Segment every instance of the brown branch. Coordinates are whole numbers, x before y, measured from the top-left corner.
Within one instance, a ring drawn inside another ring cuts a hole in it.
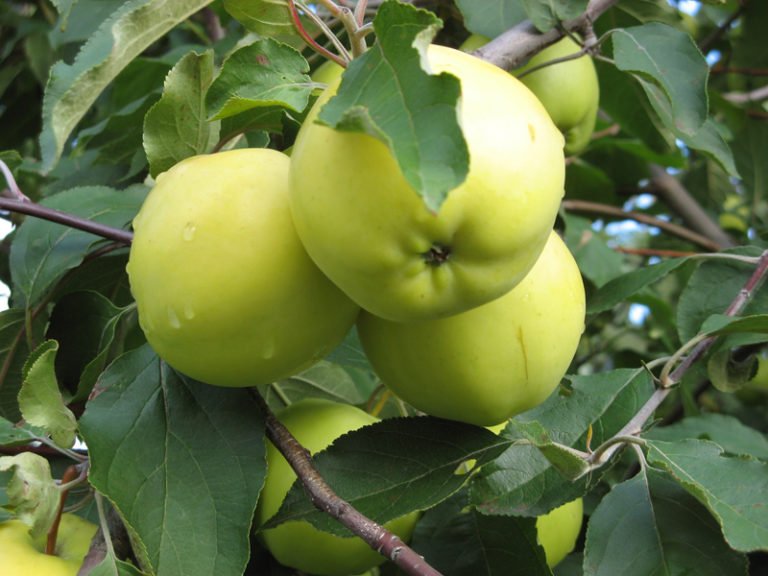
[[[703,235],[690,230],[684,227],[643,213],[632,211],[627,211],[615,206],[580,200],[564,200],[561,205],[566,211],[597,214],[618,219],[629,219],[661,229],[680,238],[700,246],[709,251],[719,251],[722,246]]]
[[[30,202],[6,198],[0,198],[0,209],[11,211],[47,220],[97,235],[127,245],[131,243],[133,235],[130,231],[119,229],[88,220],[71,214]]]
[[[619,0],[591,0],[584,14],[572,20],[562,23],[562,27],[553,29],[541,34],[529,20],[520,23],[474,51],[473,55],[488,61],[506,70],[511,70],[519,66],[536,53],[556,42],[568,32],[577,32],[591,27],[591,23],[615,4]]]
[[[259,405],[265,417],[267,436],[288,462],[300,480],[308,496],[315,507],[333,517],[368,544],[371,548],[387,558],[407,574],[414,576],[441,576],[421,556],[403,542],[399,537],[360,513],[350,504],[338,496],[317,471],[310,455],[283,424],[274,415],[257,389],[249,388],[250,394]]]
[[[652,183],[658,188],[657,195],[674,211],[679,215],[692,230],[708,238],[721,249],[736,246],[735,242],[704,210],[685,187],[681,184],[679,180],[667,172],[663,167],[652,164],[650,166]]]
[[[698,46],[702,53],[706,54],[712,47],[732,25],[735,21],[743,15],[749,3],[749,0],[742,0],[741,4],[738,9],[733,12],[730,17],[726,20],[706,38],[701,41]]]

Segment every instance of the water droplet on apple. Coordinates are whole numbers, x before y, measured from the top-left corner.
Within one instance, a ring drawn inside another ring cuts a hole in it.
[[[191,241],[194,237],[196,230],[196,226],[193,222],[188,222],[185,226],[183,232],[183,237],[185,241]]]
[[[191,305],[187,304],[184,307],[184,309],[183,314],[185,319],[190,320],[194,319],[196,314],[194,310]]]
[[[179,318],[176,312],[172,307],[168,307],[167,312],[168,319],[169,325],[173,328],[177,329],[181,327],[181,323]]]
[[[269,340],[265,345],[262,351],[262,358],[266,360],[271,359],[275,354],[275,345],[274,340]]]

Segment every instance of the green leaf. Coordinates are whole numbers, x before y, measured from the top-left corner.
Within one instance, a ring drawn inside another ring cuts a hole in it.
[[[464,467],[468,461],[474,461],[475,466],[481,466],[502,453],[509,443],[482,427],[429,417],[387,419],[347,434],[339,438],[327,449],[312,456],[317,468],[338,495],[374,521],[383,523],[417,510],[427,509],[447,498],[461,488],[468,478]],[[290,520],[306,520],[319,529],[336,534],[349,536],[350,532],[327,514],[318,511],[308,499],[299,483],[294,483],[277,514],[266,524],[265,529]]]
[[[206,97],[206,105],[210,119],[222,119],[242,113],[252,109],[277,106],[300,112],[307,106],[312,89],[308,63],[297,50],[270,38],[266,38],[238,49],[227,57],[218,76],[213,80]]]
[[[113,503],[134,536],[134,546],[146,570],[170,576],[241,576],[249,555],[248,530],[265,474],[264,445],[264,425],[258,408],[245,390],[214,387],[181,377],[160,361],[147,345],[119,357],[103,375],[80,421],[81,431],[88,446],[91,459],[90,482]]]
[[[41,427],[49,434],[57,445],[66,448],[73,447],[76,437],[77,421],[74,415],[66,406],[58,385],[54,365],[59,346],[55,340],[47,340],[32,352],[24,367],[24,380],[18,397],[20,410],[25,421],[34,426]]]
[[[205,101],[205,96],[213,78],[213,52],[209,50],[201,54],[190,52],[181,59],[169,73],[165,80],[162,97],[147,113],[144,119],[143,147],[150,165],[150,174],[154,177],[185,158],[209,152],[217,142],[219,131],[219,122],[208,122]]]
[[[271,37],[290,44],[298,49],[304,48],[305,43],[296,30],[286,0],[224,0],[223,5],[225,10],[248,30],[262,37]],[[312,37],[316,37],[319,32],[317,25],[300,12],[300,18],[305,29]]]
[[[98,565],[91,570],[88,574],[88,576],[146,576],[146,573],[141,571],[131,564],[118,560],[111,556],[108,556]]]
[[[344,73],[339,92],[320,110],[319,121],[339,130],[363,132],[382,141],[391,151],[407,181],[433,211],[437,211],[449,192],[465,180],[469,167],[469,152],[458,122],[457,101],[460,95],[460,81],[450,74],[429,75],[421,66],[428,45],[439,27],[439,20],[431,13],[400,2],[386,2],[380,8],[374,22],[378,42],[362,56],[355,59]]]
[[[97,29],[83,46],[72,65],[59,61],[52,67],[44,98],[43,109],[43,127],[40,137],[43,171],[48,172],[55,166],[64,150],[66,142],[75,127],[102,92],[122,69],[149,46],[179,23],[208,4],[212,0],[176,0],[172,3],[161,0],[130,0],[125,2],[108,18]]]
[[[704,323],[701,328],[701,332],[713,336],[744,333],[768,333],[768,314],[762,314],[743,317],[736,317],[716,314],[709,317]]]
[[[12,476],[5,489],[8,500],[4,507],[12,512],[22,521],[30,527],[30,533],[33,538],[39,538],[47,534],[56,517],[60,502],[60,493],[52,477],[49,462],[42,456],[29,452],[23,452],[14,456],[0,456],[0,472],[12,471]]]
[[[472,509],[464,510],[466,495],[460,494],[433,509],[426,512],[416,528],[411,545],[434,568],[446,576],[548,576],[552,573],[547,566],[543,548],[537,543],[536,519],[498,516],[485,516]]]
[[[761,459],[768,460],[768,437],[764,434],[755,429],[745,425],[736,418],[728,415],[713,413],[707,413],[697,416],[691,416],[673,424],[666,426],[653,428],[642,436],[652,440],[661,440],[669,442],[687,439],[699,439],[710,440],[721,446],[730,455],[750,455]]]
[[[583,454],[573,449],[553,441],[547,431],[539,422],[533,421],[523,422],[512,419],[506,427],[506,434],[526,438],[532,445],[536,446],[548,461],[565,477],[570,480],[578,479],[590,471],[590,466],[584,459]]]
[[[673,127],[683,134],[692,135],[696,133],[707,119],[708,111],[707,86],[708,66],[703,56],[689,35],[674,28],[660,23],[650,23],[639,26],[614,30],[613,36],[614,58],[615,64],[620,70],[631,72],[644,80],[651,80],[662,89],[664,95],[671,106]]]
[[[566,225],[566,231],[565,240],[574,257],[583,276],[599,288],[611,280],[621,275],[624,264],[624,258],[609,247],[604,239],[592,229],[592,224],[590,220],[566,213],[563,217]]]
[[[7,419],[0,417],[0,446],[11,446],[28,444],[32,440],[36,439],[36,434],[26,425],[17,425]]]
[[[514,440],[526,440],[525,444],[514,443],[496,460],[483,467],[473,479],[470,488],[471,502],[484,514],[534,516],[543,514],[584,494],[591,483],[599,481],[600,473],[571,482],[560,474],[537,448],[529,444],[526,438],[515,432],[515,425],[537,422],[546,430],[551,440],[568,447],[585,450],[590,427],[592,431],[592,446],[597,446],[619,431],[648,399],[653,392],[651,378],[645,370],[624,369],[588,376],[569,376],[573,389],[554,394],[538,407],[514,418],[501,435]]]
[[[729,545],[735,550],[745,552],[768,550],[768,516],[765,512],[765,503],[768,499],[768,462],[745,457],[731,457],[724,454],[723,448],[711,441],[690,439],[676,442],[649,441],[648,463],[666,470],[678,483],[707,507],[717,520]]]
[[[702,262],[692,274],[679,298],[677,306],[677,324],[680,341],[686,342],[698,334],[706,320],[714,315],[723,314],[753,273],[754,265],[730,259],[715,259]],[[768,314],[768,290],[757,290],[742,313],[744,315]],[[729,253],[747,256],[759,256],[763,251],[756,247],[741,247],[727,251]]]
[[[694,574],[698,576],[747,575],[746,558],[730,549],[723,540],[716,523],[699,502],[662,473],[650,469],[641,472],[631,479],[615,486],[602,500],[590,518],[587,534],[584,564],[584,576],[658,576],[672,574]]]
[[[522,0],[522,4],[532,22],[540,32],[546,32],[564,21],[573,19],[582,14],[586,9],[589,0]]]
[[[640,268],[610,281],[591,295],[587,304],[587,314],[596,314],[611,309],[616,305],[634,295],[650,284],[659,280],[675,270],[685,263],[689,258],[676,258],[666,260],[651,266]]]
[[[135,311],[134,305],[120,308],[99,293],[90,291],[77,291],[65,295],[57,301],[50,319],[47,336],[58,341],[61,348],[61,354],[57,357],[56,366],[57,374],[64,384],[73,394],[72,401],[81,401],[86,399],[97,379],[109,360],[111,348],[115,340],[116,330],[121,321],[129,314]]]
[[[37,304],[66,272],[79,265],[96,244],[105,240],[97,236],[63,225],[29,217],[19,228],[11,244],[10,263],[16,298],[22,298],[25,305],[31,307]],[[146,194],[144,186],[135,186],[119,192],[108,187],[90,187],[74,188],[45,199],[40,203],[46,207],[59,210],[115,228],[123,228],[129,223],[138,211]]]
[[[9,309],[0,313],[0,361],[2,365],[2,371],[0,371],[0,415],[12,421],[16,421],[21,417],[18,407],[18,393],[22,384],[22,371],[25,360],[30,352],[29,341],[26,337],[26,315],[24,309]],[[33,323],[33,337],[37,337],[42,330],[41,321],[36,319]]]
[[[527,13],[519,0],[484,0],[480,3],[476,0],[456,0],[456,4],[459,8],[463,16],[466,28],[473,33],[493,38],[527,18]]]

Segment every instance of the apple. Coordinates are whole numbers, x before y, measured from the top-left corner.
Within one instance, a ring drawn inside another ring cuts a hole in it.
[[[289,157],[269,149],[242,149],[187,158],[160,176],[134,221],[134,236],[127,268],[131,290],[137,303],[139,320],[147,339],[158,355],[176,369],[196,379],[215,385],[239,387],[267,383],[300,371],[324,356],[341,341],[356,319],[359,308],[322,274],[306,253],[293,227],[288,205]]]
[[[343,72],[344,68],[332,60],[326,60],[311,73],[311,78],[314,82],[321,83],[328,85],[333,83],[339,79]]]
[[[599,106],[599,83],[594,64],[590,56],[585,55],[579,58],[544,67],[534,72],[524,75],[520,79],[538,98],[542,102],[556,125],[565,135],[565,153],[569,155],[577,154],[585,149],[593,132]],[[549,61],[571,55],[582,49],[571,37],[565,37],[536,54],[522,67],[513,72],[516,76],[534,67]],[[459,48],[468,52],[476,49],[488,42],[488,38],[473,33]]]
[[[575,354],[585,322],[585,292],[580,272],[570,252],[558,235],[552,232],[543,252],[531,271],[514,289],[490,303],[451,317],[405,323],[392,322],[362,311],[357,326],[363,348],[374,369],[383,381],[394,393],[419,410],[435,416],[485,426],[494,426],[541,403],[559,384]]]
[[[451,315],[478,306],[506,293],[525,276],[542,250],[554,222],[563,193],[564,177],[563,138],[538,100],[517,80],[497,67],[454,49],[433,45],[427,51],[432,72],[448,72],[458,77],[462,85],[459,118],[471,157],[468,177],[460,186],[452,190],[438,212],[434,213],[405,179],[389,149],[379,140],[367,134],[338,131],[315,122],[320,109],[337,92],[338,80],[322,93],[296,137],[291,160],[291,208],[298,233],[312,258],[324,273],[359,305],[374,314],[398,322]]]
[[[55,555],[45,554],[46,538],[32,539],[28,526],[20,520],[12,519],[0,523],[0,575],[5,576],[76,576],[89,549],[90,543],[97,529],[96,525],[76,515],[66,513],[61,516]]]
[[[343,576],[362,573],[384,562],[385,558],[373,550],[359,537],[344,538],[318,530],[306,521],[290,521],[271,529],[260,531],[259,536],[267,549],[282,564],[303,572],[328,576]],[[278,413],[278,418],[310,453],[321,451],[343,434],[376,422],[376,418],[354,406],[318,399],[302,399]],[[256,511],[256,526],[261,526],[278,511],[296,476],[285,459],[272,444],[267,443],[267,475]],[[418,513],[413,513],[389,522],[384,525],[405,541],[409,539],[418,517]]]
[[[536,523],[539,544],[544,548],[547,564],[551,569],[558,564],[574,549],[581,530],[583,518],[583,500],[579,498],[559,507],[542,516],[538,517]]]

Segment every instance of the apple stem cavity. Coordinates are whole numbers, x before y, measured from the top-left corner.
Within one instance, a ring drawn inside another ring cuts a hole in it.
[[[408,575],[415,576],[442,576],[439,572],[429,565],[420,555],[407,545],[396,535],[359,512],[350,504],[338,496],[322,477],[315,467],[310,454],[278,419],[270,409],[264,399],[256,388],[250,387],[248,391],[262,411],[265,419],[266,435],[287,461],[296,474],[309,498],[315,507],[333,517],[352,532],[363,540],[374,550],[390,560]]]
[[[422,254],[423,259],[428,265],[435,266],[440,266],[450,259],[452,252],[450,247],[437,244],[433,244],[433,246],[426,252]]]

